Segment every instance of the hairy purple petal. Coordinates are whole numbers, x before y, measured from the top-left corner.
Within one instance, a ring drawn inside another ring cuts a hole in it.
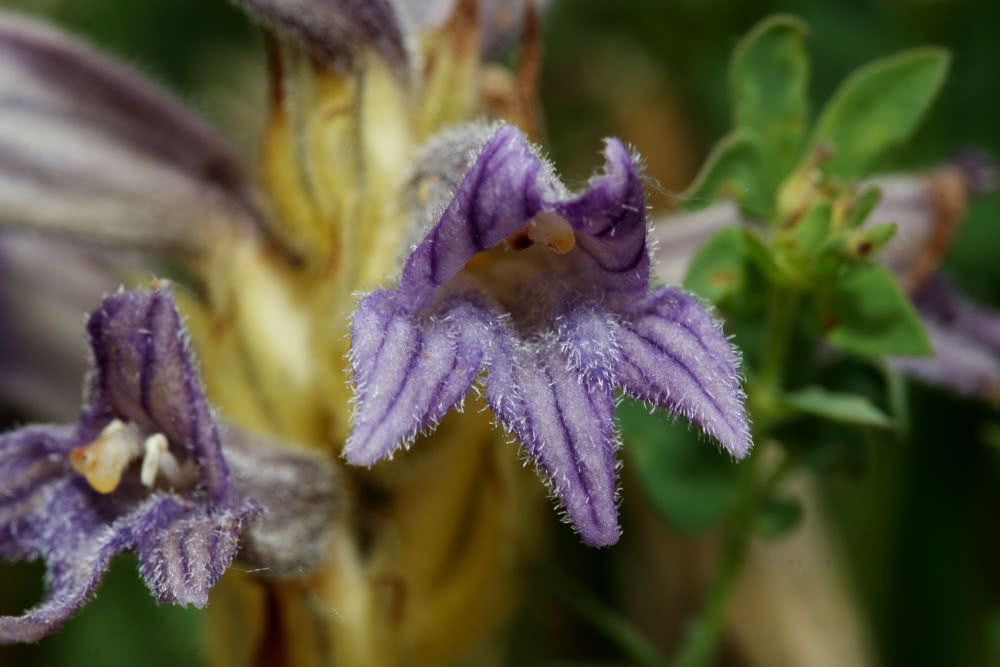
[[[161,602],[204,607],[208,600],[208,593],[236,554],[238,537],[245,519],[258,511],[255,503],[245,502],[230,508],[201,504],[191,508],[180,502],[173,496],[164,494],[152,497],[141,506],[141,514],[130,521],[125,518],[139,561],[139,571],[156,599]]]
[[[98,504],[93,503],[85,481],[65,475],[49,476],[20,491],[26,495],[11,507],[10,498],[3,498],[3,531],[0,535],[0,551],[5,557],[21,559],[44,557],[47,563],[46,595],[43,601],[20,616],[0,616],[0,643],[37,640],[57,628],[82,606],[95,588],[113,555],[127,546],[128,535],[108,525]],[[13,440],[35,440],[40,434],[38,428],[0,437],[0,450],[7,450]],[[56,432],[47,435],[50,441],[59,439],[63,434]],[[17,518],[8,524],[11,511],[17,511]],[[29,459],[37,465],[42,462],[37,459]]]
[[[228,501],[231,489],[215,422],[204,396],[179,314],[167,286],[148,292],[124,292],[107,299],[91,317],[87,327],[94,355],[96,373],[91,386],[91,405],[83,419],[99,421],[115,416],[164,434],[171,443],[183,443],[183,454],[192,458],[198,466],[202,481],[218,502]]]
[[[168,94],[93,49],[31,19],[0,10],[0,224],[17,224],[101,242],[173,251],[198,252],[234,226],[245,233],[257,216],[252,203],[254,193],[238,156],[220,136]]]
[[[445,310],[423,322],[399,309],[395,302],[395,292],[383,290],[368,295],[359,305],[352,330],[352,340],[362,341],[352,352],[356,386],[354,427],[344,449],[344,455],[352,464],[371,465],[412,441],[419,433],[432,427],[452,408],[462,401],[478,371],[484,352],[481,335],[485,327],[479,326],[479,315],[470,305],[461,303],[452,310]]]
[[[407,13],[393,0],[239,0],[240,3],[272,25],[278,31],[288,35],[318,60],[339,67],[348,67],[363,49],[371,49],[383,57],[403,79],[408,79],[414,66],[414,56]]]
[[[619,442],[613,421],[613,399],[610,386],[598,389],[584,385],[559,352],[543,347],[518,349],[512,368],[513,382],[504,388],[512,394],[510,400],[490,401],[491,406],[500,421],[511,429],[543,473],[585,543],[593,547],[617,543],[620,531],[617,520],[615,451]],[[494,385],[500,381],[491,374],[488,380],[491,391],[488,398],[500,395]]]
[[[743,395],[739,374],[739,359],[718,326],[692,296],[670,287],[659,287],[635,307],[630,320],[625,321],[617,334],[621,355],[618,368],[620,385],[632,396],[661,406],[694,422],[716,439],[734,456],[741,458],[749,452],[751,442],[749,428],[742,406]]]

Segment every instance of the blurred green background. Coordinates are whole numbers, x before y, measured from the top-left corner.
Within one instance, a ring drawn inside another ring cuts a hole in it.
[[[658,210],[669,210],[713,143],[728,127],[725,69],[731,49],[746,29],[771,12],[786,11],[800,15],[811,27],[813,109],[817,109],[847,72],[868,60],[907,47],[934,43],[951,49],[955,58],[949,80],[916,139],[884,166],[893,170],[932,167],[963,147],[977,147],[1000,156],[1000,43],[1000,5],[969,0],[902,0],[781,3],[710,0],[562,0],[547,14],[542,92],[548,149],[571,185],[583,180],[594,166],[601,136],[622,135],[647,157],[651,174],[660,184],[650,201]],[[822,480],[823,497],[835,521],[882,665],[1000,665],[1000,539],[996,525],[1000,499],[1000,416],[996,409],[963,401],[928,387],[910,387],[912,423],[908,439],[864,442],[852,471]],[[44,15],[129,62],[180,93],[251,153],[263,112],[262,41],[258,29],[224,0],[1,0],[0,5]],[[136,576],[134,560],[119,557],[93,602],[61,631],[36,646],[0,648],[0,665],[198,665],[202,615],[197,611],[155,606]],[[977,199],[947,258],[946,268],[962,287],[983,302],[1000,307],[1000,195]],[[612,646],[590,636],[564,643],[579,627],[548,614],[552,602],[541,592],[510,632],[516,638],[509,664],[549,664],[548,659],[617,659]],[[628,523],[622,549],[591,553],[579,548],[565,529],[556,548],[568,570],[610,605],[617,605],[616,576],[630,556]],[[41,594],[41,565],[0,566],[0,613],[17,613]],[[626,478],[626,509],[640,503],[638,487]],[[742,664],[724,651],[724,664]]]

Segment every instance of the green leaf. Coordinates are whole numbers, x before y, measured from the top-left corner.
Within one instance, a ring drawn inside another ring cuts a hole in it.
[[[840,277],[833,289],[830,300],[830,309],[834,325],[829,335],[829,342],[842,349],[864,356],[876,357],[884,355],[923,356],[931,354],[932,348],[918,316],[909,301],[887,269],[879,265],[867,263],[856,266]]]
[[[800,19],[787,15],[777,15],[765,19],[754,27],[737,45],[730,64],[729,75],[730,94],[734,105],[734,127],[752,130],[778,157],[777,164],[767,166],[774,169],[779,180],[788,172],[796,160],[804,136],[807,120],[809,64],[805,46],[807,27]]]
[[[810,386],[803,389],[783,395],[782,401],[784,405],[800,412],[824,418],[832,421],[884,428],[892,428],[894,424],[891,418],[876,406],[865,396],[858,394],[844,393],[831,391],[819,386]]]
[[[762,301],[767,281],[781,282],[787,279],[772,257],[771,252],[754,233],[737,226],[730,226],[720,230],[703,243],[690,261],[684,283],[685,288],[718,305],[742,311],[752,309]]]
[[[738,467],[731,459],[685,424],[671,423],[663,414],[651,414],[640,404],[627,401],[615,410],[622,425],[626,450],[640,484],[651,504],[660,516],[678,531],[689,533],[703,532],[715,525],[735,502],[738,490]]]
[[[800,523],[804,513],[801,503],[797,499],[790,497],[773,497],[767,499],[759,509],[754,522],[755,533],[767,538],[778,538],[788,533]]]
[[[810,143],[813,148],[828,144],[834,154],[820,167],[827,176],[844,180],[854,180],[870,174],[879,160],[889,150],[905,141],[915,129],[943,83],[949,64],[949,54],[940,48],[921,48],[900,53],[868,64],[858,69],[843,82],[820,115]]]
[[[897,230],[897,223],[881,223],[862,230],[855,242],[853,246],[854,256],[858,258],[870,257],[877,253],[895,234]]]
[[[771,182],[766,173],[771,157],[755,134],[749,131],[737,130],[723,137],[715,146],[695,180],[683,195],[684,208],[688,210],[698,210],[707,206],[717,199],[726,198],[735,201],[747,216],[758,219],[768,219],[772,206],[777,183]]]
[[[821,199],[811,206],[792,230],[790,235],[800,252],[809,255],[823,244],[828,238],[831,226],[832,206],[828,200]]]
[[[859,227],[865,220],[881,199],[881,190],[877,186],[869,185],[862,190],[855,199],[846,220],[846,226],[851,229]]]

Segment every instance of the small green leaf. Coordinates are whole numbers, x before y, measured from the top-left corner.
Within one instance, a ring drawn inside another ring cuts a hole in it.
[[[800,523],[804,513],[801,503],[796,498],[786,497],[773,497],[767,499],[760,507],[754,522],[755,533],[767,538],[778,538],[788,533]]]
[[[622,425],[626,450],[640,484],[651,504],[661,517],[677,530],[686,533],[698,533],[709,529],[717,523],[733,504],[738,492],[738,467],[732,460],[686,425],[669,422],[662,414],[651,414],[640,404],[628,400],[615,410]]]
[[[693,183],[683,195],[684,209],[696,210],[706,207],[718,198],[726,198],[735,201],[746,215],[752,218],[765,219],[769,217],[777,184],[769,181],[767,170],[770,159],[769,154],[753,132],[738,130],[723,137],[716,145]]]
[[[766,281],[781,282],[785,280],[785,276],[772,257],[771,252],[754,233],[737,226],[730,226],[720,230],[702,244],[690,261],[684,283],[685,288],[721,306],[732,306],[739,310],[751,309],[761,301]]]
[[[778,164],[767,166],[776,171],[776,178],[781,179],[795,162],[804,136],[807,119],[809,64],[805,46],[807,27],[800,19],[787,15],[776,15],[759,22],[740,42],[734,52],[729,71],[730,94],[734,105],[734,127],[752,130],[778,157]]]
[[[889,150],[905,141],[915,129],[941,87],[948,69],[949,57],[946,51],[938,48],[921,48],[900,53],[868,64],[858,69],[843,82],[820,115],[810,143],[813,148],[828,144],[834,154],[820,167],[827,176],[844,180],[854,180],[870,174],[881,157]]]
[[[858,227],[866,220],[868,216],[881,199],[881,190],[876,186],[871,185],[864,188],[855,199],[846,220],[846,226],[853,229]]]
[[[819,200],[812,205],[792,230],[790,237],[794,240],[797,250],[804,254],[809,255],[823,244],[829,236],[831,225],[832,206],[828,200]]]
[[[877,407],[864,395],[829,391],[821,386],[811,386],[785,395],[782,400],[784,405],[800,412],[828,419],[832,421],[884,428],[892,428],[894,424],[890,417]]]
[[[855,257],[862,258],[871,257],[881,249],[895,234],[897,230],[897,223],[881,223],[870,227],[862,231],[855,240],[853,247],[853,253]]]
[[[861,355],[874,357],[886,355],[923,356],[931,354],[932,348],[918,316],[909,301],[887,269],[879,265],[867,263],[854,267],[838,279],[831,294],[830,305],[833,327],[829,335],[829,343],[848,351]]]

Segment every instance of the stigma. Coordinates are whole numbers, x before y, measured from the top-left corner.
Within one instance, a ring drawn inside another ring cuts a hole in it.
[[[142,459],[139,475],[141,485],[151,489],[159,475],[174,484],[182,484],[189,475],[169,451],[167,438],[162,434],[157,432],[145,438],[137,425],[114,419],[106,426],[95,440],[88,444],[74,448],[70,453],[70,463],[77,472],[85,477],[92,488],[101,494],[109,494],[116,490],[120,484],[125,470],[135,461]]]
[[[575,237],[573,229],[564,218],[553,212],[543,211],[534,217],[520,229],[506,237],[505,241],[508,247],[513,250],[523,250],[537,243],[544,245],[557,254],[565,254],[572,250],[575,245]]]

